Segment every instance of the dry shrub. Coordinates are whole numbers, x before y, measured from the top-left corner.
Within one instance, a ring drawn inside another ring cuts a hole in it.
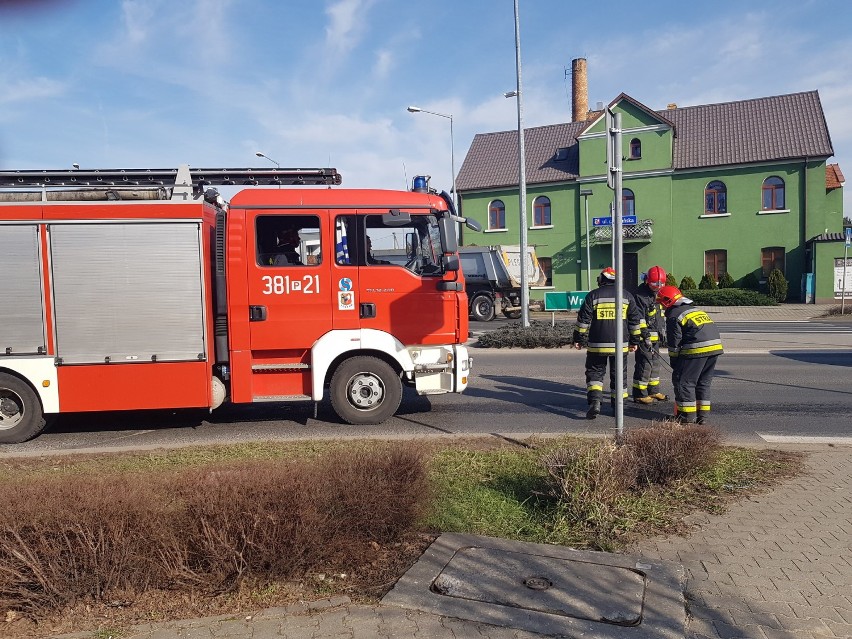
[[[152,548],[171,545],[170,530],[161,527],[162,514],[155,485],[119,476],[108,475],[97,477],[76,476],[38,480],[12,487],[6,486],[5,506],[0,516],[0,609],[32,613],[64,605],[84,596],[99,598],[107,593],[130,589],[143,589],[151,582],[162,583],[165,577]]]
[[[575,446],[559,448],[548,453],[543,458],[543,463],[553,483],[552,493],[561,503],[567,517],[578,522],[599,523],[609,518],[619,498],[636,484],[636,462],[632,449],[607,441],[603,442],[585,442]]]
[[[413,529],[427,497],[427,473],[421,454],[411,446],[397,445],[368,450],[340,451],[309,460],[248,462],[162,474],[63,475],[5,487],[6,506],[0,514],[0,610],[15,610],[35,615],[82,600],[109,600],[112,596],[132,597],[148,589],[199,588],[222,591],[234,588],[245,578],[264,580],[300,578],[308,570],[359,564],[372,550],[370,543],[390,543]]]
[[[630,430],[625,434],[624,444],[633,450],[637,465],[637,477],[640,484],[658,484],[663,485],[690,477],[699,470],[708,466],[713,460],[720,447],[720,433],[715,429],[702,425],[681,425],[676,423],[658,422],[651,426]]]

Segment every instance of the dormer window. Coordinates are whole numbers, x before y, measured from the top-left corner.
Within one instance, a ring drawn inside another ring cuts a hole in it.
[[[633,138],[630,143],[630,152],[629,159],[640,159],[642,154],[641,153],[641,141],[637,138]]]
[[[564,161],[568,159],[568,150],[567,146],[562,148],[557,148],[555,156],[555,161]]]

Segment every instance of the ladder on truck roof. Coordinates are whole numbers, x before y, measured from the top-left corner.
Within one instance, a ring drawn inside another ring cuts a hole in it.
[[[93,190],[107,194],[103,199],[185,199],[201,197],[206,186],[219,185],[339,185],[343,179],[335,168],[190,168],[187,164],[175,169],[96,169],[0,171],[0,191],[31,191],[38,188],[41,192],[37,198],[15,197],[2,197],[6,195],[24,196],[28,193],[5,194],[0,192],[0,201],[13,201],[78,199],[71,197],[49,197],[59,189],[62,195],[69,196],[73,193],[82,194]],[[140,194],[122,197],[128,190],[133,190]]]

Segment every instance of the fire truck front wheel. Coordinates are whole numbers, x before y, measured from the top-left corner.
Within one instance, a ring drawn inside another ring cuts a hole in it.
[[[330,391],[331,403],[337,415],[346,423],[358,425],[372,425],[384,422],[394,414],[400,405],[402,394],[402,383],[399,374],[387,363],[375,357],[357,356],[344,361],[336,370],[331,378]]]
[[[19,378],[6,373],[0,373],[0,443],[12,444],[25,442],[39,434],[45,428],[45,420],[40,402],[36,394],[30,386]]]

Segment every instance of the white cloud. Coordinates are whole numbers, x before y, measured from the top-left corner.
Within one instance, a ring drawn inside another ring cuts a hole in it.
[[[0,94],[0,104],[10,104],[18,102],[25,102],[55,97],[67,92],[67,83],[44,77],[36,77],[24,80],[6,80],[2,81],[3,90]]]
[[[369,8],[374,4],[374,0],[339,0],[326,7],[326,13],[330,21],[326,29],[326,44],[333,54],[338,55],[346,54],[357,45],[366,28],[366,20]]]

